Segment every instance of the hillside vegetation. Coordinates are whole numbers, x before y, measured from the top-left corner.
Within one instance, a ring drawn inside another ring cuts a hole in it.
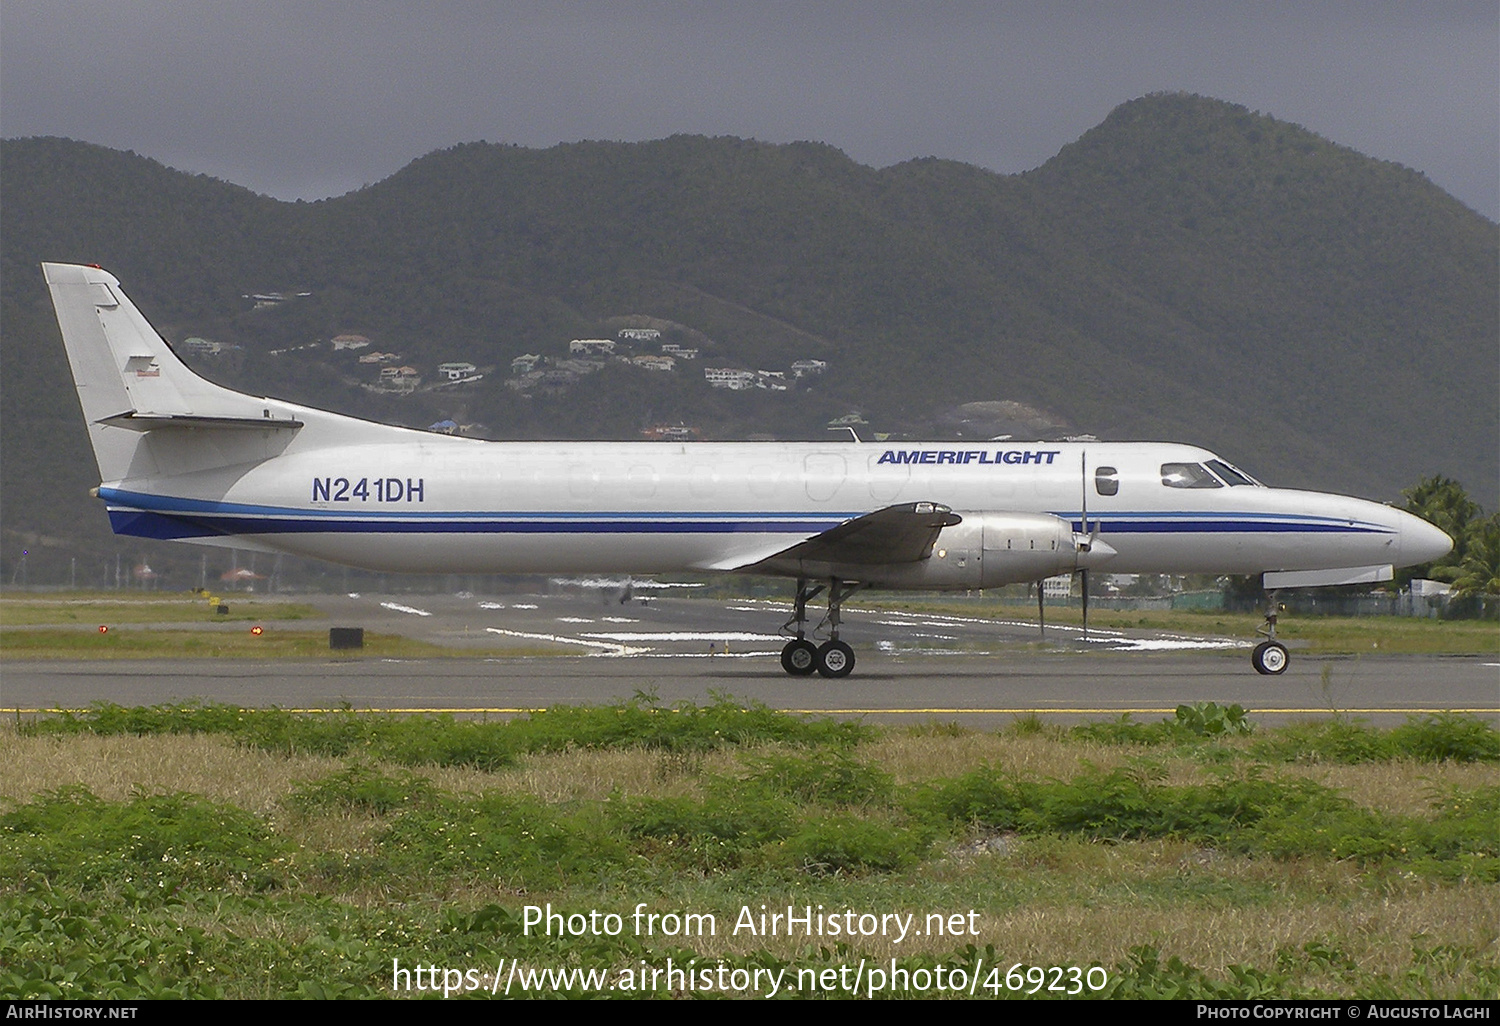
[[[647,143],[578,143],[541,150],[477,143],[431,153],[375,186],[319,203],[283,203],[134,155],[62,139],[7,140],[0,148],[0,312],[6,371],[0,383],[5,550],[53,541],[108,550],[104,516],[82,496],[97,481],[37,264],[44,260],[101,263],[173,342],[197,335],[241,346],[233,358],[203,362],[204,371],[233,386],[419,427],[449,416],[495,437],[634,437],[651,424],[687,422],[709,437],[825,437],[828,419],[858,409],[876,431],[941,437],[963,429],[952,408],[971,401],[1022,403],[1069,430],[1108,439],[1167,438],[1209,445],[1268,481],[1390,499],[1427,474],[1455,477],[1489,508],[1500,493],[1494,449],[1500,429],[1497,227],[1410,170],[1335,145],[1300,128],[1216,99],[1158,94],[1129,102],[1037,170],[1013,177],[934,158],[874,170],[825,145],[679,136]],[[565,355],[568,339],[608,335],[623,320],[673,324],[703,344],[700,359],[665,375],[612,364],[562,392],[524,397],[502,386],[512,358],[525,353]],[[352,331],[424,368],[459,359],[486,369],[484,382],[402,398],[362,390],[353,356],[329,353],[325,340]],[[705,386],[703,365],[778,369],[802,358],[828,361],[828,373],[783,392],[726,393]],[[256,311],[243,295],[271,290],[311,295]],[[271,356],[271,351],[321,340],[324,348]]]

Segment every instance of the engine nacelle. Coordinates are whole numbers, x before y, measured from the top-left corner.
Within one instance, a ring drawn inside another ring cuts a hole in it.
[[[1073,571],[1088,560],[1088,540],[1076,537],[1069,522],[1048,514],[983,511],[958,511],[963,521],[941,531],[929,557],[919,562],[869,567],[859,578],[872,586],[906,589],[976,589],[1037,580]]]

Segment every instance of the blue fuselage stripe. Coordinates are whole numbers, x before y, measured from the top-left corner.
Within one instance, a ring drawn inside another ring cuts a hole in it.
[[[283,517],[227,517],[111,509],[110,518],[116,533],[158,538],[206,537],[219,535],[330,534],[693,534],[782,533],[801,537],[830,529],[848,518],[811,521],[781,520],[718,520],[500,519],[385,519],[377,520],[303,519]]]
[[[534,535],[545,534],[600,535],[658,535],[763,533],[805,537],[825,531],[862,514],[856,512],[629,512],[571,513],[380,511],[311,510],[187,499],[102,488],[115,533],[161,539],[246,535],[322,534]],[[1176,535],[1229,534],[1390,534],[1392,529],[1376,524],[1284,513],[1171,511],[1152,513],[1115,513],[1083,519],[1081,513],[1058,513],[1078,533]]]

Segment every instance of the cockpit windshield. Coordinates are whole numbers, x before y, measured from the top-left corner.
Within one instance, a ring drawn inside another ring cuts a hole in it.
[[[1194,463],[1166,463],[1161,466],[1161,478],[1164,485],[1171,488],[1198,489],[1222,488],[1221,482],[1202,465]]]
[[[1226,483],[1231,486],[1238,486],[1243,485],[1254,486],[1260,483],[1220,459],[1214,459],[1207,462],[1207,466]]]

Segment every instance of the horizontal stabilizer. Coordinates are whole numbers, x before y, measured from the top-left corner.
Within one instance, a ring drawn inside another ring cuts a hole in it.
[[[302,421],[284,417],[279,418],[267,416],[256,417],[203,416],[184,414],[155,414],[131,411],[100,419],[99,423],[141,432],[160,429],[297,430],[304,426]]]
[[[1272,571],[1264,573],[1263,586],[1267,590],[1377,583],[1393,579],[1393,565],[1380,565],[1307,571]]]

